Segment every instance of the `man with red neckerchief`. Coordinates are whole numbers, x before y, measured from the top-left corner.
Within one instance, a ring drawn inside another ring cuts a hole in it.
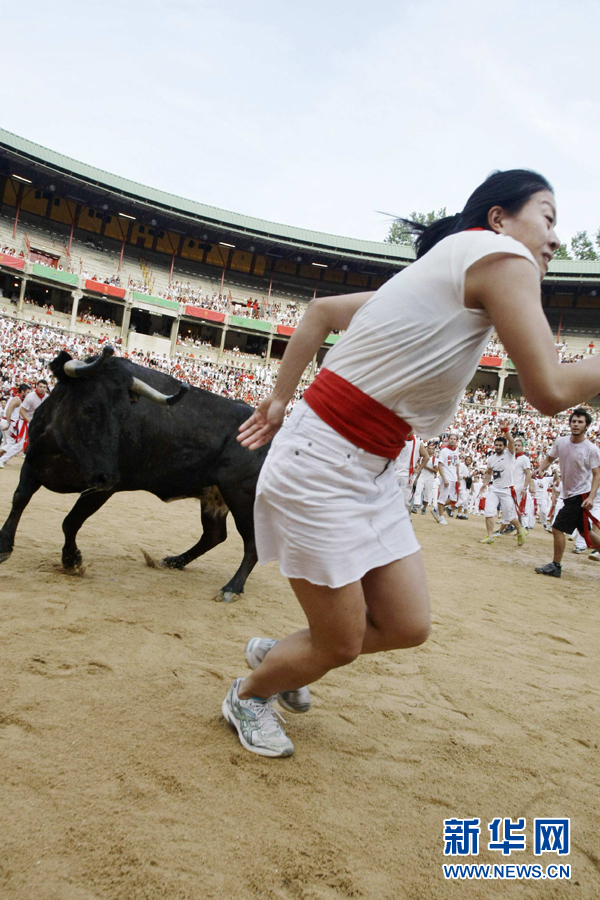
[[[504,422],[501,426],[501,435],[496,437],[494,441],[494,452],[487,460],[487,468],[483,483],[484,489],[489,483],[490,487],[486,500],[485,511],[487,536],[478,543],[494,544],[494,524],[497,511],[500,505],[503,519],[516,528],[519,546],[523,545],[527,533],[518,519],[516,508],[516,495],[514,487],[514,473],[515,445],[513,437],[509,429],[508,423]]]
[[[35,411],[45,399],[48,393],[48,385],[46,379],[41,379],[36,383],[36,388],[28,393],[22,403],[19,410],[18,431],[17,439],[0,460],[0,468],[4,468],[11,458],[21,452],[27,450],[29,424]]]
[[[441,448],[438,455],[438,470],[441,481],[440,491],[438,500],[437,509],[432,508],[432,514],[438,523],[442,525],[448,524],[444,516],[445,506],[450,503],[456,503],[458,499],[458,491],[460,478],[458,469],[460,462],[460,455],[458,449],[458,435],[450,432],[446,445]]]
[[[533,505],[533,485],[531,473],[531,462],[529,457],[524,451],[524,444],[522,438],[515,438],[515,452],[514,485],[517,498],[517,513],[522,523],[529,529],[533,527],[531,522]]]

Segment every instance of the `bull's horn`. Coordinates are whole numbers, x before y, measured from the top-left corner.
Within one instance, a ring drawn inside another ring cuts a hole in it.
[[[133,377],[133,381],[129,391],[144,397],[156,403],[163,405],[171,406],[180,401],[189,389],[189,385],[183,383],[176,394],[170,395],[163,394],[136,377]]]
[[[100,356],[90,363],[78,360],[70,360],[65,363],[63,369],[64,373],[69,376],[75,378],[85,377],[95,371],[105,360],[113,355],[114,351],[113,347],[109,345],[105,345]]]

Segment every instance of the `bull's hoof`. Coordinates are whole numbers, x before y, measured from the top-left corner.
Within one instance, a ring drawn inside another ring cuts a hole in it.
[[[12,550],[2,550],[4,551],[0,551],[0,564],[6,561],[11,556],[12,552]]]
[[[162,559],[159,564],[161,568],[167,568],[172,569],[181,570],[185,567],[186,563],[180,556],[170,556]]]
[[[80,577],[84,576],[86,571],[86,567],[81,565],[77,565],[69,567],[63,565],[63,573],[70,576]]]
[[[62,553],[62,563],[64,570],[70,573],[73,570],[81,568],[82,562],[82,553],[77,549],[74,553]]]
[[[231,591],[228,591],[221,589],[213,599],[216,602],[231,603],[237,601],[240,597],[242,595]]]

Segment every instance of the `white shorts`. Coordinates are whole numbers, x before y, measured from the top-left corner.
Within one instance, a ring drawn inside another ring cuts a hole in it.
[[[510,491],[496,491],[490,489],[486,498],[485,509],[485,517],[495,517],[497,512],[498,506],[500,503],[503,521],[509,523],[517,517],[515,505]]]
[[[435,476],[433,472],[424,469],[419,477],[419,481],[417,485],[416,494],[419,495],[421,490],[424,503],[430,504],[432,500]]]
[[[466,508],[469,502],[469,498],[470,494],[468,489],[465,486],[460,489],[457,505],[458,506]]]
[[[254,511],[256,539],[259,564],[278,560],[283,575],[335,588],[360,580],[370,570],[413,554],[420,549],[392,462],[356,447],[320,419],[305,402],[301,401],[275,438],[260,473]]]
[[[451,501],[453,502],[457,501],[456,481],[450,482],[447,487],[441,482],[438,503],[444,504]]]

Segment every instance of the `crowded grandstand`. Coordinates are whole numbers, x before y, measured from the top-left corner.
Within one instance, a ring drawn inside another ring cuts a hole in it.
[[[377,288],[414,259],[412,247],[341,238],[277,225],[193,203],[110,176],[2,131],[0,140],[0,398],[4,406],[23,382],[33,387],[40,377],[52,382],[48,365],[61,349],[78,358],[94,355],[108,342],[121,355],[198,387],[255,405],[271,391],[285,347],[308,304],[316,297]],[[567,429],[567,416],[550,419],[537,413],[522,396],[518,374],[496,336],[491,338],[450,429],[458,434],[461,456],[472,458],[474,471],[483,472],[497,429],[497,415],[508,417],[513,433],[523,436],[529,455],[538,460]],[[543,306],[556,338],[556,351],[563,364],[594,354],[600,331],[600,262],[554,260],[542,285]],[[332,333],[307,369],[294,401],[317,374],[324,356],[339,336]],[[600,417],[596,414],[588,435],[598,441]]]

